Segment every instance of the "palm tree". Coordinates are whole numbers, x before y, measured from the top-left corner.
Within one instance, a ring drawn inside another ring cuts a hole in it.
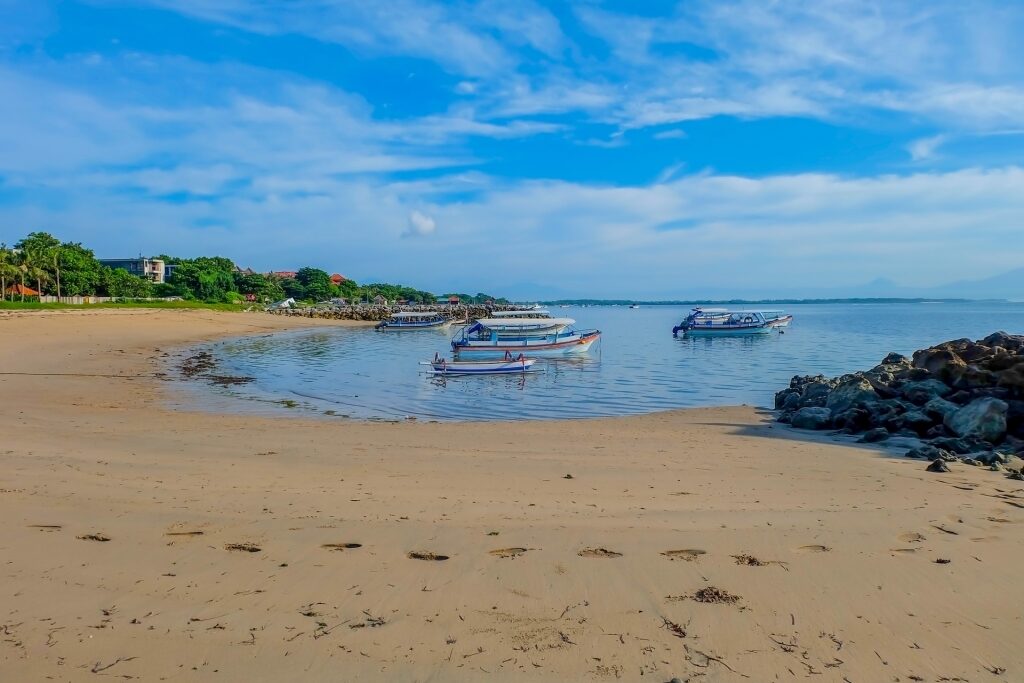
[[[61,296],[60,269],[61,246],[59,245],[49,250],[52,259],[55,276],[56,291],[56,295],[59,303]]]
[[[7,294],[7,284],[9,278],[13,281],[17,274],[17,270],[13,262],[13,252],[7,248],[6,243],[0,243],[0,300],[6,300]]]

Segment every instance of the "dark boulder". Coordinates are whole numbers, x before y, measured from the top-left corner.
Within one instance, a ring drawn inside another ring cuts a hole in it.
[[[800,429],[819,430],[830,428],[832,423],[832,413],[827,407],[816,407],[815,406],[802,408],[793,414],[791,420],[792,426]]]
[[[879,397],[869,382],[862,377],[853,377],[843,382],[833,389],[826,399],[825,406],[836,414],[856,405],[877,401]]]
[[[943,348],[932,348],[915,352],[913,356],[913,364],[915,368],[926,370],[943,381],[948,381],[958,376],[967,365],[954,351]]]
[[[874,443],[886,440],[890,437],[889,431],[884,428],[875,428],[869,430],[863,434],[859,441],[865,443]]]
[[[930,472],[943,473],[947,473],[951,471],[949,467],[946,462],[940,459],[936,459],[930,463],[926,469],[926,471]]]
[[[944,383],[936,379],[926,379],[928,380],[906,382],[901,388],[902,395],[909,401],[917,405],[923,405],[935,398],[941,398],[946,396],[952,392],[952,389]]]

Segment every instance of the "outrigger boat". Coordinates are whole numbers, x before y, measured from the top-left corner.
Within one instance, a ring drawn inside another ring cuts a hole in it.
[[[455,375],[482,375],[505,374],[520,374],[530,372],[537,359],[527,358],[522,354],[514,356],[509,352],[507,352],[502,360],[474,360],[470,361],[457,359],[449,360],[442,358],[436,354],[432,361],[421,364],[431,366],[431,374],[448,376]]]
[[[397,331],[431,329],[444,329],[451,325],[452,321],[435,311],[422,311],[420,312],[400,312],[392,313],[389,318],[379,323],[375,329],[382,331]]]
[[[759,311],[730,311],[726,309],[711,309],[695,308],[690,313],[679,325],[673,328],[673,334],[683,333],[688,336],[743,335],[770,333],[776,327]]]
[[[497,318],[479,319],[462,330],[451,342],[455,355],[502,356],[507,353],[517,354],[524,353],[534,356],[560,356],[586,353],[601,334],[599,330],[578,331],[570,327],[576,320],[565,318],[533,319]]]

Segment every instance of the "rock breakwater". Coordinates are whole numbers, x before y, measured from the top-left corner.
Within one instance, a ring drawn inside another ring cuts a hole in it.
[[[998,469],[1020,465],[1018,458],[1024,458],[1024,336],[998,332],[979,340],[957,339],[914,352],[912,359],[892,352],[873,368],[831,379],[822,375],[793,377],[789,386],[774,396],[779,421],[800,429],[835,430],[844,434],[861,434],[861,442],[880,442],[897,435],[919,439],[922,445],[907,451],[907,456],[945,462],[956,461]],[[1020,470],[1010,472],[1011,476],[1024,477]]]

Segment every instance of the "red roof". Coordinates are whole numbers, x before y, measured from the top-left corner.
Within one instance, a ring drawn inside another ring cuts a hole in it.
[[[339,285],[348,279],[340,274],[336,273],[330,276],[331,282],[336,285]]]
[[[31,296],[39,296],[39,292],[29,287],[18,284],[14,284],[6,290],[8,294]]]
[[[449,297],[448,301],[451,303],[459,303],[461,299],[457,296],[455,296],[454,295]]]

